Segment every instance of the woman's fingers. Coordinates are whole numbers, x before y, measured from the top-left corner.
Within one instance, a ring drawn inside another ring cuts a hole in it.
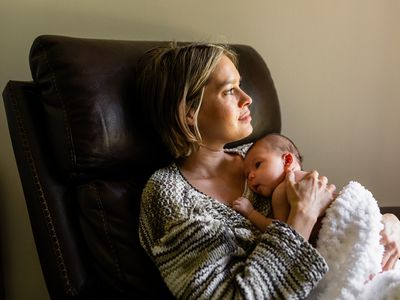
[[[293,171],[291,170],[289,170],[286,174],[286,178],[287,182],[291,183],[293,186],[295,183],[295,175]]]
[[[329,193],[332,193],[333,198],[338,195],[334,195],[335,189],[336,191],[336,186],[333,184],[329,184],[328,186],[327,184],[327,189]]]
[[[385,271],[389,270],[394,269],[395,266],[397,261],[398,261],[398,255],[396,255],[397,250],[396,252],[395,246],[389,249],[386,246],[382,262],[382,270]]]
[[[319,186],[323,188],[324,187],[328,185],[328,178],[325,176],[320,176],[318,172],[319,171],[314,170],[310,172],[309,173],[309,177],[313,178],[314,180],[318,182]],[[329,189],[330,190],[332,189],[332,185]]]
[[[396,242],[394,241],[390,241],[390,237],[386,234],[385,230],[381,230],[381,242],[384,246],[384,253],[383,258],[381,263],[382,265],[382,270],[385,271],[389,270],[394,268],[399,257],[398,248],[397,250]]]
[[[325,176],[321,176],[320,175],[319,180],[322,185],[327,185],[328,183],[328,178]]]
[[[319,174],[316,170],[314,170],[310,172],[310,177],[315,178],[313,179],[318,180]]]
[[[328,184],[328,178],[325,176],[320,176],[318,172],[315,169],[314,171],[308,172],[302,179],[295,183],[295,177],[294,172],[288,171],[286,175],[286,183],[287,181],[286,192],[291,208],[293,208],[300,204],[302,210],[305,210],[312,215],[321,216],[333,199],[333,193],[336,188],[334,184]]]
[[[392,214],[384,214],[382,217],[382,223],[384,224],[384,228],[381,232],[381,243],[385,249],[382,261],[382,267],[383,271],[389,270],[394,268],[400,256],[400,222],[397,217]]]

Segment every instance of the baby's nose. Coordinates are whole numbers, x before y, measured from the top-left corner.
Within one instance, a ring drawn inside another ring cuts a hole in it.
[[[255,176],[253,172],[250,172],[248,175],[248,180],[251,181],[253,180]]]

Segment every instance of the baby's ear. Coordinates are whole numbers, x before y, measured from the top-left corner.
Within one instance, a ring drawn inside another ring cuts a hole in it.
[[[288,152],[286,154],[285,152],[282,156],[284,163],[284,169],[287,170],[291,169],[291,167],[294,161],[293,154]]]

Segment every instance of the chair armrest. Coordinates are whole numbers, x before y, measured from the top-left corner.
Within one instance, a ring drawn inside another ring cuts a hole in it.
[[[382,214],[389,213],[391,213],[395,215],[400,219],[400,206],[388,206],[386,207],[380,207],[381,211]]]

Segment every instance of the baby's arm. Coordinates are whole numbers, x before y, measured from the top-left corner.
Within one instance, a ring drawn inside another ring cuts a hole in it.
[[[256,210],[254,208],[248,199],[243,197],[241,197],[233,201],[233,209],[234,209],[241,214],[251,222],[255,227],[261,231],[265,231],[266,230],[268,225],[272,224],[272,219],[267,218],[267,217],[260,213]]]

